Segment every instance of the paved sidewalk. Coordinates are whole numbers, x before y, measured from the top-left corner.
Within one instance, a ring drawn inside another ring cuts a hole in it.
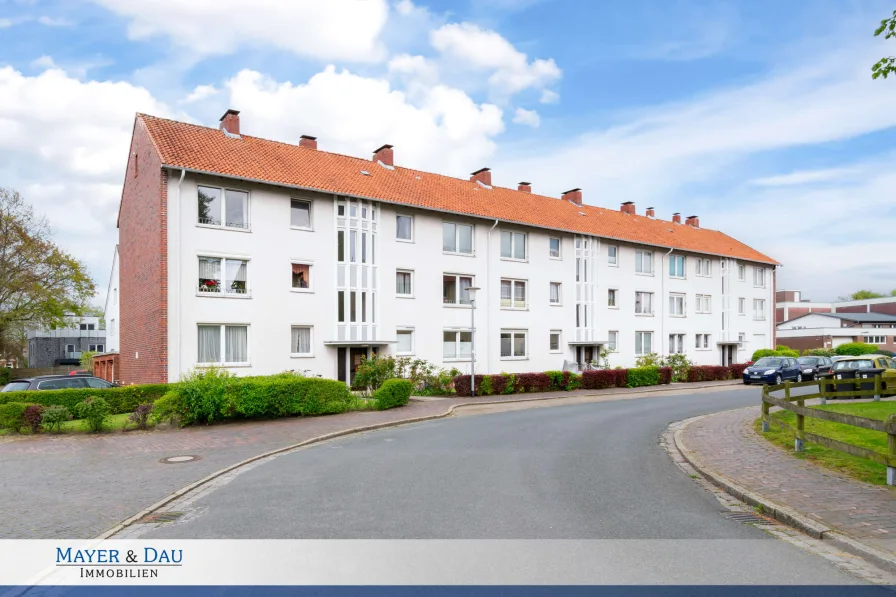
[[[687,425],[681,433],[681,443],[699,459],[701,470],[714,473],[777,504],[790,508],[825,527],[844,534],[860,542],[896,557],[896,493],[893,489],[864,483],[806,460],[796,458],[762,438],[752,428],[761,411],[757,407],[725,412],[701,418]]]
[[[324,435],[366,426],[444,415],[455,405],[502,401],[549,400],[557,404],[658,396],[733,385],[727,381],[645,388],[529,394],[465,399],[414,400],[406,407],[380,412],[356,412],[330,416],[241,422],[163,431],[121,433],[100,435],[26,436],[0,439],[0,468],[3,472],[0,488],[0,538],[92,538],[184,487],[220,470],[250,458]],[[176,464],[161,464],[160,459],[178,455],[199,455],[201,460]]]

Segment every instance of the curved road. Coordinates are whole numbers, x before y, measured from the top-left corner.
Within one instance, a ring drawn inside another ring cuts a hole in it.
[[[452,418],[352,436],[287,454],[250,469],[196,501],[197,513],[178,523],[162,526],[146,536],[154,538],[433,539],[689,539],[693,554],[684,560],[672,553],[686,544],[665,543],[678,574],[688,574],[680,566],[693,567],[694,581],[710,577],[716,582],[789,582],[810,584],[856,582],[823,559],[808,553],[755,528],[724,518],[718,501],[675,466],[658,441],[667,424],[696,415],[757,404],[756,388],[543,408]]]

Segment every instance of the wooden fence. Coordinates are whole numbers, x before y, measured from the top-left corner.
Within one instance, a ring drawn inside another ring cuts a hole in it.
[[[795,383],[787,382],[778,385],[762,386],[762,431],[767,432],[772,421],[783,428],[794,432],[794,449],[799,452],[803,451],[806,440],[840,452],[869,459],[887,466],[887,485],[896,486],[896,414],[892,415],[885,421],[818,409],[805,406],[806,400],[820,399],[823,405],[828,398],[870,397],[877,402],[883,392],[888,392],[879,374],[873,378],[837,379],[824,378],[820,380]],[[807,417],[886,433],[888,438],[887,454],[805,431],[805,421]],[[777,407],[796,414],[796,428],[777,418],[770,418],[770,407]],[[792,389],[813,386],[819,389],[815,393],[792,395]],[[781,391],[785,392],[782,398],[772,396],[772,392]]]

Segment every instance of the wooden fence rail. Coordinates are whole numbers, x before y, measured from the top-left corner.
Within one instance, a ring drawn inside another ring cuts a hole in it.
[[[794,450],[800,452],[804,450],[804,442],[809,441],[837,451],[868,459],[887,466],[887,485],[896,486],[896,414],[890,415],[886,421],[806,407],[804,401],[819,398],[823,405],[828,398],[845,397],[870,397],[877,401],[888,390],[878,374],[873,378],[843,379],[824,378],[819,380],[795,383],[787,382],[778,385],[762,386],[762,431],[767,433],[773,420],[780,427],[794,432]],[[888,438],[888,450],[884,453],[805,431],[805,421],[807,417],[861,428],[886,433]],[[770,416],[770,407],[777,407],[796,414],[796,427]],[[792,396],[792,389],[817,386],[818,392]],[[783,397],[772,396],[772,392],[781,391],[785,392]],[[845,386],[853,389],[842,390]]]

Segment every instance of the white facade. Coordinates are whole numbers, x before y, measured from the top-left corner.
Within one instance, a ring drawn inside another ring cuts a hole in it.
[[[106,300],[104,312],[104,317],[106,328],[106,343],[105,352],[118,352],[120,348],[120,321],[119,298],[119,262],[118,245],[116,245],[114,253],[110,279],[108,284]]]
[[[469,373],[471,311],[464,288],[475,285],[476,365],[477,373],[524,372],[562,369],[565,362],[597,357],[597,346],[616,340],[611,365],[634,366],[637,342],[657,353],[668,354],[671,334],[682,334],[681,347],[697,365],[745,361],[754,350],[771,346],[774,334],[773,267],[711,256],[654,247],[377,202],[360,202],[333,195],[191,174],[175,171],[168,177],[168,369],[170,382],[214,358],[241,376],[297,370],[342,380],[360,356],[376,349],[380,354],[403,354]],[[684,257],[683,278],[669,276],[669,257]],[[198,193],[201,185],[211,207],[200,225]],[[304,203],[291,207],[291,199],[310,203],[310,222],[305,221]],[[763,285],[754,284],[754,267],[764,269]],[[445,250],[446,223],[453,240],[454,250]],[[670,293],[683,295],[671,301],[683,314],[670,314]],[[607,305],[609,290],[616,290],[616,306]],[[552,239],[559,239],[559,255],[552,255]],[[610,246],[616,249],[616,264],[610,262]],[[646,312],[636,314],[636,301]],[[231,226],[216,224],[232,218]]]

